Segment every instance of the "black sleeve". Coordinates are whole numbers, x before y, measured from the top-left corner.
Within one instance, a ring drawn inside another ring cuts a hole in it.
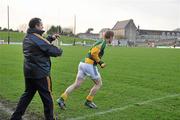
[[[49,46],[47,46],[47,49],[45,49],[45,46],[44,47],[43,46],[40,46],[42,50],[44,49],[44,51],[46,51],[47,54],[52,57],[57,57],[57,56],[61,56],[63,52],[63,50],[61,48],[59,48],[53,45],[49,45]],[[43,47],[43,48],[42,47]]]
[[[39,46],[39,48],[49,56],[54,57],[61,56],[63,52],[63,50],[62,49],[55,46],[46,42],[47,41],[42,40],[38,38],[39,39],[33,40],[35,39],[31,39],[37,44],[35,45]]]
[[[51,36],[53,35],[48,35],[48,37],[46,38],[51,44],[52,42],[52,41],[56,40]]]

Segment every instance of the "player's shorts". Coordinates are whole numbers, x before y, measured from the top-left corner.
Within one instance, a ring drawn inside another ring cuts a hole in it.
[[[80,61],[78,68],[77,79],[79,80],[83,80],[87,77],[85,76],[89,76],[92,80],[100,80],[101,78],[101,76],[96,65],[95,67],[94,65],[81,62]]]

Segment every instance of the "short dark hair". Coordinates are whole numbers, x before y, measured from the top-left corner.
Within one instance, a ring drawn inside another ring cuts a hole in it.
[[[104,35],[105,39],[111,39],[109,38],[114,36],[114,32],[109,30],[107,31],[106,31]]]
[[[29,22],[29,28],[35,28],[35,26],[40,24],[41,23],[41,19],[39,18],[32,18]]]

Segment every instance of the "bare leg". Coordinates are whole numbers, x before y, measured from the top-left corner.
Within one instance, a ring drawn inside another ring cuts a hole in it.
[[[94,84],[95,83],[91,90],[90,91],[89,95],[92,96],[94,96],[101,87],[102,85],[102,80],[101,79],[99,80],[94,80]]]
[[[85,80],[78,79],[76,78],[75,82],[67,88],[63,94],[61,95],[61,99],[62,97],[64,101],[65,100],[66,101],[69,94],[76,89],[79,88],[84,81]]]
[[[81,80],[75,79],[77,80],[64,91],[66,92],[64,93],[69,94],[76,89],[79,88],[84,81],[85,80]]]
[[[102,80],[100,79],[98,80],[94,80],[94,84],[95,83],[91,90],[90,91],[89,95],[86,97],[85,107],[86,106],[90,108],[96,109],[97,107],[95,103],[94,104],[93,99],[99,89],[101,88],[102,84]]]

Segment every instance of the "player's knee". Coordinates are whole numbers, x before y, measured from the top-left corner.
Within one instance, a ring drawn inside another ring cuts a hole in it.
[[[102,85],[102,81],[100,80],[97,81],[99,82],[96,82],[97,87],[100,88]]]
[[[99,82],[99,88],[102,87],[102,82]]]
[[[75,83],[74,86],[76,90],[78,88],[82,85],[79,83]]]
[[[103,85],[101,80],[100,85],[100,87]]]

